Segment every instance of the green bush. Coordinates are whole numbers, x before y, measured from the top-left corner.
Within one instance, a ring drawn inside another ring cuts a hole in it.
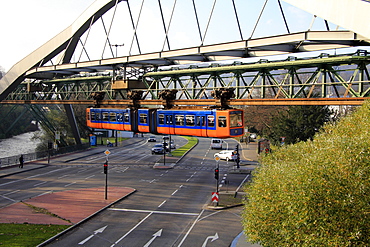
[[[250,241],[257,242],[265,246],[369,246],[370,240],[370,137],[370,102],[366,102],[356,112],[335,124],[326,125],[322,132],[316,135],[314,140],[286,146],[273,153],[262,158],[261,165],[254,173],[253,181],[246,188],[247,195],[243,213],[243,222],[244,230]]]

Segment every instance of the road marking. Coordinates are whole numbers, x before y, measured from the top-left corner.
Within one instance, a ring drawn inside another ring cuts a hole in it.
[[[208,240],[212,240],[210,241],[212,242],[218,239],[219,237],[217,232],[214,236],[208,236],[205,240],[202,246],[202,247],[206,247]]]
[[[55,170],[40,174],[35,175],[28,177],[27,177],[23,179],[16,180],[1,184],[0,185],[1,186],[2,186],[14,183],[19,182],[30,179],[31,178],[33,178],[45,175],[56,172],[60,171],[61,170],[68,169],[71,167],[65,167],[67,168],[62,168]]]
[[[144,246],[145,247],[149,247],[150,245],[156,238],[161,236],[162,232],[163,229],[161,229],[152,235],[154,237],[148,241]]]
[[[9,192],[5,194],[3,194],[4,196],[8,195],[19,192],[21,190],[14,190],[16,191]]]
[[[45,192],[38,195],[37,197],[47,194],[49,194],[53,192],[53,190],[52,190]]]
[[[85,178],[85,180],[86,180],[95,176],[96,175],[92,175],[90,176]]]
[[[67,187],[72,185],[76,183],[77,182],[73,182],[69,184],[67,184],[63,187]]]
[[[182,247],[181,246],[184,242],[187,237],[190,233],[193,228],[198,221],[198,220],[203,213],[204,211],[204,209],[202,209],[202,210],[199,214],[197,218],[195,220],[192,225],[189,229],[187,233],[185,235],[181,242],[179,243],[178,247]]]
[[[94,231],[94,233],[82,241],[77,244],[82,245],[84,244],[92,238],[99,233],[101,233],[105,230],[107,226],[105,226],[101,228]]]
[[[49,181],[44,181],[42,182],[41,182],[37,184],[34,185],[34,187],[47,183]]]
[[[178,190],[176,190],[170,195],[172,196],[178,192]]]
[[[166,204],[166,200],[164,200],[158,207],[158,208],[161,207],[165,202]]]
[[[110,246],[112,247],[119,243],[121,241],[133,231],[141,224],[149,217],[154,213],[150,213],[145,217],[129,231],[119,239],[113,244]]]
[[[9,200],[13,202],[19,202],[3,195],[0,195],[0,197],[4,198],[5,199]]]
[[[113,211],[131,212],[146,213],[162,214],[177,215],[193,216],[197,216],[199,214],[195,213],[190,213],[180,212],[162,211],[156,211],[146,210],[130,209],[126,209],[112,208],[108,208],[108,210]]]
[[[247,179],[249,177],[249,173],[243,180],[236,190],[237,193],[241,187],[242,187],[244,183]]]

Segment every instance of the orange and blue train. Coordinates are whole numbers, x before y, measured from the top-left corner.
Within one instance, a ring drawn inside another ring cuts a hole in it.
[[[177,110],[173,109],[168,110],[158,109],[138,109],[100,108],[87,108],[86,111],[87,126],[97,129],[105,129],[125,131],[131,131],[137,133],[150,133],[155,134],[180,135],[206,137],[225,138],[242,136],[244,133],[243,111],[239,109],[232,109],[220,110],[216,109],[204,110],[187,110],[181,109]]]

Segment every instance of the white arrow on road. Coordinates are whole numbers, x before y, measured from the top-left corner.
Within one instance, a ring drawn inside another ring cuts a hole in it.
[[[107,226],[105,226],[101,228],[94,231],[94,233],[82,241],[77,244],[82,245],[84,244],[92,238],[99,233],[101,233],[105,230]]]
[[[212,242],[218,239],[219,237],[217,232],[214,236],[208,236],[204,242],[202,246],[202,247],[206,247],[207,243],[208,240],[211,239],[211,243]]]
[[[162,232],[163,229],[160,230],[154,234],[153,233],[153,238],[147,242],[144,246],[145,247],[149,247],[150,245],[156,238],[161,236]]]

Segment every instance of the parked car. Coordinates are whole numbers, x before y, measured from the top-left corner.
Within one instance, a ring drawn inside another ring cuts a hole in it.
[[[156,137],[155,136],[151,136],[148,138],[148,142],[156,142]]]
[[[237,155],[235,153],[234,155],[234,150],[224,150],[220,152],[214,154],[214,157],[219,157],[219,158],[227,161],[232,160],[233,160],[237,159]]]
[[[164,149],[163,144],[155,144],[152,148],[151,150],[152,154],[162,154],[164,153]]]

